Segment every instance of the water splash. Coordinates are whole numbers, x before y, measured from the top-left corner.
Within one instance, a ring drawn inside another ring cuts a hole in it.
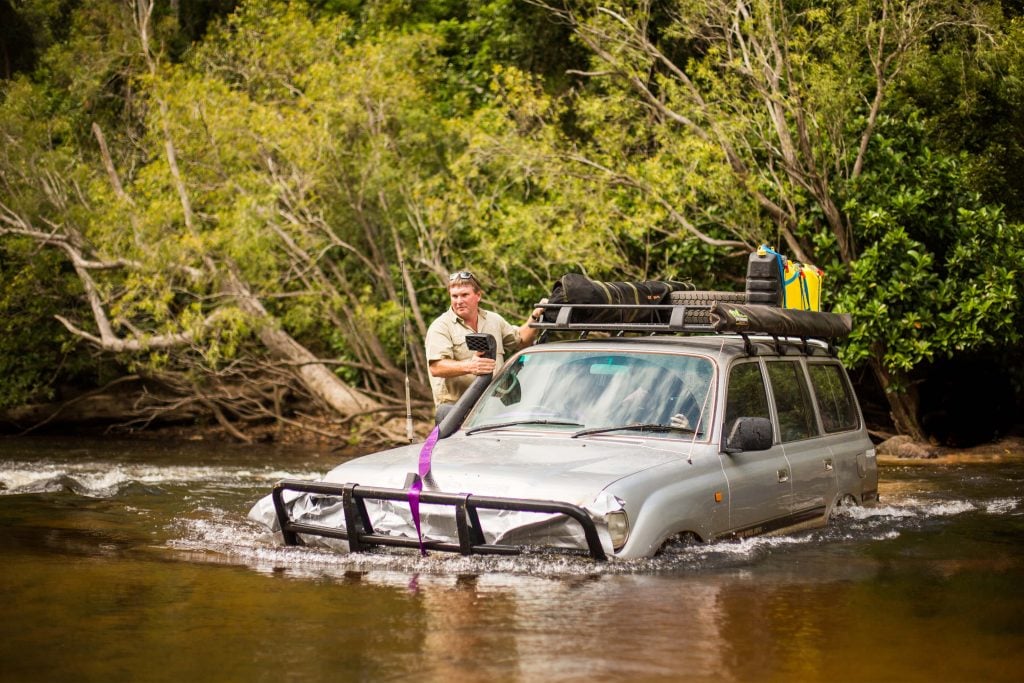
[[[1008,514],[1015,511],[1020,507],[1022,498],[1001,498],[986,502],[984,507],[985,511],[990,514],[999,515]]]
[[[947,492],[921,481],[893,484],[883,497],[884,503],[873,507],[846,507],[839,509],[832,523],[826,528],[789,534],[703,544],[680,544],[651,559],[597,563],[585,558],[533,551],[519,556],[464,556],[435,552],[425,559],[399,549],[384,549],[353,555],[320,548],[284,547],[261,526],[245,518],[246,509],[227,509],[229,498],[247,500],[247,491],[263,493],[282,478],[317,479],[321,474],[311,471],[287,471],[271,466],[206,466],[138,464],[98,460],[62,462],[56,459],[44,461],[0,460],[0,495],[67,491],[94,498],[132,497],[132,502],[145,496],[175,494],[184,502],[182,515],[162,525],[171,538],[163,546],[191,561],[228,563],[247,566],[259,572],[285,572],[294,576],[343,575],[350,571],[381,571],[430,575],[497,574],[555,577],[662,572],[685,572],[742,568],[779,554],[799,553],[816,545],[889,541],[899,538],[905,529],[918,528],[927,521],[952,518],[969,513],[1000,515],[1020,513],[1022,497],[1009,496],[988,500],[945,499]],[[132,505],[125,510],[137,516],[159,517],[154,511]],[[170,487],[185,487],[189,491],[183,496]],[[222,494],[234,491],[227,499]]]

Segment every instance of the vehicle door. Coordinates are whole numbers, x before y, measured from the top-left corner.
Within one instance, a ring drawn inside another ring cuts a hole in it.
[[[778,443],[777,426],[772,426],[776,433],[773,445],[769,450],[732,453],[721,453],[722,465],[728,484],[730,532],[740,536],[760,534],[785,525],[791,498],[790,472],[782,447]],[[741,417],[761,417],[770,419],[767,387],[760,362],[755,360],[734,363],[729,371],[723,429],[723,440],[730,434],[737,419]]]
[[[773,403],[777,415],[778,435],[791,472],[792,498],[789,506],[793,525],[822,517],[838,492],[833,452],[822,434],[802,358],[780,358],[766,361]]]
[[[814,362],[808,359],[806,366],[825,435],[823,439],[831,451],[834,462],[837,488],[844,494],[850,493],[862,498],[866,492],[875,492],[877,485],[874,477],[869,477],[875,462],[867,457],[872,446],[868,437],[857,438],[854,433],[861,428],[862,422],[856,399],[845,371],[838,362]]]

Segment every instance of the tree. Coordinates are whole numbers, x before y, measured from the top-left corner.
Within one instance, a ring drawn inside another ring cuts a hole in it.
[[[58,146],[8,131],[18,147],[41,162],[15,178],[19,165],[4,168],[9,194],[2,204],[2,233],[60,249],[71,263],[88,305],[88,321],[63,314],[58,318],[70,333],[154,376],[186,378],[196,399],[243,417],[251,413],[221,386],[274,366],[288,371],[297,381],[292,383],[345,419],[386,408],[379,400],[340,378],[287,329],[302,331],[302,311],[281,301],[323,301],[342,292],[348,301],[330,303],[350,314],[349,327],[359,327],[364,290],[346,282],[339,258],[317,263],[327,250],[338,249],[386,278],[392,275],[385,260],[350,244],[328,223],[327,210],[310,196],[363,188],[333,185],[338,177],[326,173],[340,157],[351,154],[351,138],[330,124],[347,116],[367,127],[388,125],[390,112],[373,110],[376,100],[360,100],[360,93],[335,89],[334,76],[361,74],[359,59],[383,62],[396,77],[401,65],[377,45],[349,51],[344,18],[314,25],[300,4],[251,3],[220,35],[223,59],[218,63],[212,50],[179,67],[162,61],[154,33],[154,6],[147,1],[129,6],[134,12],[108,15],[138,48],[124,62],[121,122],[110,144],[103,126],[91,124],[92,147],[73,135]],[[348,156],[359,183],[379,160]],[[389,367],[384,353],[380,363],[364,363],[356,377]],[[359,337],[364,355],[372,354],[373,328]],[[280,69],[245,70],[268,56]],[[234,29],[242,34],[235,43],[223,44]],[[24,116],[10,125],[36,125]],[[383,245],[394,245],[393,236],[385,231]],[[9,95],[4,105],[11,109],[18,99]],[[379,93],[396,84],[381,82]],[[375,228],[364,223],[356,232]]]
[[[2,81],[0,118],[0,308],[16,336],[0,344],[0,366],[14,373],[8,404],[53,392],[52,365],[89,369],[89,386],[136,376],[145,383],[143,422],[162,410],[201,409],[244,438],[236,420],[287,418],[281,406],[313,403],[345,429],[359,418],[400,413],[408,374],[416,408],[430,414],[422,336],[429,318],[447,305],[444,287],[448,271],[468,267],[483,278],[490,307],[515,318],[568,270],[606,279],[685,278],[706,289],[741,283],[746,253],[763,242],[827,269],[830,300],[854,313],[857,327],[843,353],[870,368],[888,394],[900,431],[920,436],[913,396],[918,367],[943,355],[1018,343],[1020,234],[1018,202],[1000,211],[982,177],[1011,179],[1018,154],[996,131],[1015,131],[1019,81],[1020,53],[1011,38],[1020,32],[981,7],[929,0],[809,4],[763,0],[712,3],[573,0],[524,4],[503,0],[405,3],[368,0],[170,2],[85,0],[69,4],[27,3],[34,13],[63,18],[37,34],[34,71]],[[974,134],[965,154],[955,140],[981,120],[992,135]],[[30,330],[22,321],[41,317],[50,324]],[[951,91],[949,107],[926,93]],[[1005,179],[1006,197],[1024,196]]]
[[[701,225],[714,225],[732,234],[739,244],[778,243],[793,258],[827,267],[840,288],[853,277],[860,288],[883,238],[895,239],[902,227],[910,236],[918,226],[902,224],[892,213],[884,226],[870,220],[897,198],[871,195],[882,204],[864,202],[872,183],[888,186],[902,173],[898,160],[879,152],[881,126],[896,119],[885,112],[907,103],[898,94],[907,69],[933,57],[932,41],[956,32],[969,33],[979,41],[997,40],[978,7],[931,0],[897,3],[886,0],[808,5],[774,0],[696,3],[566,1],[561,3],[539,2],[568,25],[596,57],[590,75],[596,99],[614,106],[589,111],[620,111],[625,90],[634,106],[648,113],[631,117],[645,122],[642,135],[650,144],[637,155],[623,152],[615,163],[583,161],[629,181],[649,201],[668,201],[679,216],[680,236],[722,248]],[[863,296],[849,294],[838,301],[854,307],[858,350],[850,358],[867,361],[887,395],[898,430],[922,439],[909,371],[929,354],[922,351],[907,356],[904,345],[886,343],[886,336],[863,342],[882,325],[893,326],[893,334],[918,338],[906,329],[902,310],[896,317],[873,317],[890,310],[868,305]],[[997,234],[1020,233],[989,209],[970,202],[945,201],[928,203],[928,209],[941,209],[947,230],[936,236],[943,252],[922,267],[944,283],[950,266],[943,256],[955,253],[971,230],[984,232],[983,242]],[[1001,293],[973,311],[985,333],[997,334],[998,343],[1014,343],[1005,319],[1019,319],[1020,309],[998,310]],[[936,325],[931,331],[939,338],[953,338],[958,300],[948,288],[945,297],[926,306]],[[675,146],[685,150],[693,172],[659,175],[635,162],[636,156],[669,159]],[[999,256],[981,257],[994,268],[1005,266],[1011,294],[1019,288],[1015,269]],[[696,191],[680,201],[681,191],[662,181],[693,180]],[[988,285],[980,273],[956,272],[981,291]],[[884,305],[877,290],[863,289],[872,303]],[[888,259],[879,272],[903,272]],[[741,209],[718,210],[739,199]],[[942,346],[944,353],[972,342]],[[914,154],[929,154],[923,141]],[[601,114],[589,128],[599,129]],[[608,157],[601,144],[593,146]]]
[[[1020,346],[1019,322],[1022,316],[1020,263],[1024,253],[1024,226],[1007,222],[1002,210],[985,204],[971,191],[967,159],[930,151],[923,143],[924,126],[910,117],[900,121],[884,118],[871,156],[882,156],[869,165],[885,172],[867,172],[848,205],[855,213],[862,250],[852,267],[849,280],[837,297],[837,307],[855,313],[856,326],[842,353],[851,365],[868,362],[884,391],[904,397],[891,409],[909,411],[896,424],[913,424],[918,416],[917,370],[926,363],[969,351],[997,354],[1000,349]]]

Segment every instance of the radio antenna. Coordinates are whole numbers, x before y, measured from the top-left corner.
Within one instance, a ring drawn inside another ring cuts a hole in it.
[[[409,358],[410,352],[407,333],[408,323],[408,317],[406,301],[406,284],[408,280],[403,252],[399,248],[398,255],[402,277],[401,282],[402,330],[402,339],[404,363],[404,382],[406,409],[406,431],[408,440],[411,444],[415,438],[411,399],[409,372]]]

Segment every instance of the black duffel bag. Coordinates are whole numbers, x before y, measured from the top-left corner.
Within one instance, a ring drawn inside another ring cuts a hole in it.
[[[639,305],[652,306],[670,303],[669,294],[674,291],[691,288],[687,283],[666,281],[606,282],[592,280],[581,274],[573,273],[565,275],[556,282],[548,299],[548,304],[585,304],[609,306],[609,308],[579,308],[573,310],[569,323],[592,323],[599,324],[622,323],[641,323],[660,322],[663,312],[657,309],[620,308],[621,305]],[[560,307],[547,307],[542,318],[547,322],[556,322]]]

